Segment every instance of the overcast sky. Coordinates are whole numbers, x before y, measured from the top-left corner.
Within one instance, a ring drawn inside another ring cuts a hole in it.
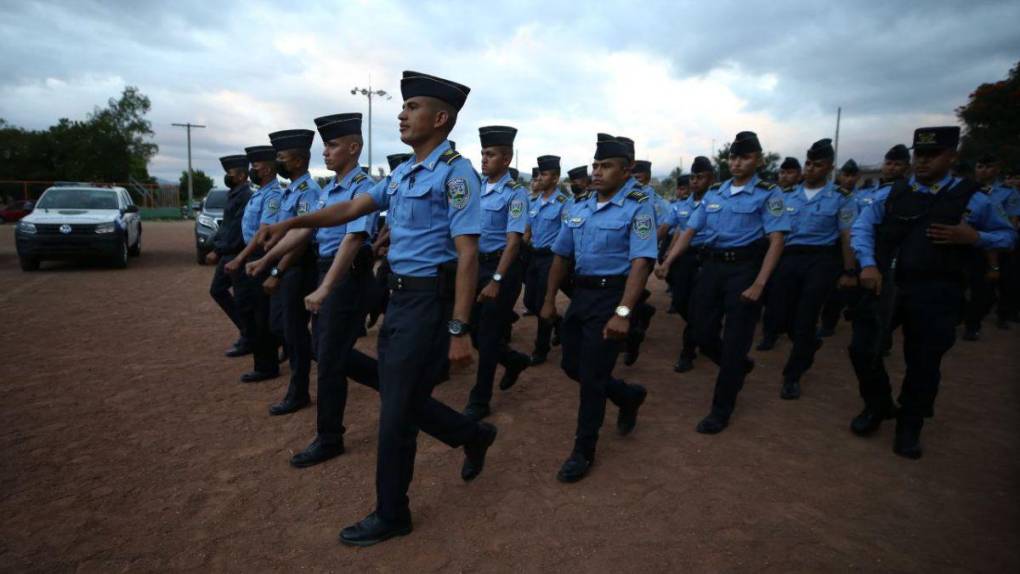
[[[461,151],[478,167],[478,127],[494,123],[516,126],[519,169],[530,170],[539,154],[561,155],[564,169],[591,162],[597,131],[635,138],[638,157],[652,160],[655,175],[663,175],[730,139],[740,130],[756,131],[766,149],[801,158],[812,141],[833,136],[837,106],[843,108],[839,158],[874,164],[895,143],[909,143],[913,127],[956,122],[953,111],[979,83],[1002,79],[1020,57],[1020,2],[975,0],[907,2],[858,0],[854,3],[809,1],[615,2],[576,3],[555,0],[479,2],[348,0],[331,2],[119,1],[60,1],[0,0],[0,117],[23,128],[44,129],[62,117],[78,119],[131,84],[152,99],[150,118],[160,150],[149,168],[155,176],[175,180],[186,166],[185,133],[169,124],[188,121],[209,126],[193,134],[194,167],[219,176],[217,157],[268,142],[267,133],[278,129],[314,128],[313,117],[334,113],[368,111],[365,97],[350,95],[351,87],[372,85],[392,93],[394,99],[374,101],[374,165],[384,165],[386,154],[406,151],[397,134],[400,71],[410,69],[447,77],[473,88],[452,137]],[[321,141],[315,139],[313,167],[322,172]]]

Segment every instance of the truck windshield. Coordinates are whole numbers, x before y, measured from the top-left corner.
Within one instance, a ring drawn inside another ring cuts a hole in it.
[[[113,191],[97,189],[81,189],[68,188],[64,189],[49,189],[35,206],[40,209],[75,209],[98,210],[115,210],[119,208],[116,193]]]

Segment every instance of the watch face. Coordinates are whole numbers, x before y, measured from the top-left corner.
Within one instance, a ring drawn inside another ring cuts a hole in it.
[[[502,279],[502,275],[498,273],[496,273],[492,276],[492,280],[496,282],[500,282]]]

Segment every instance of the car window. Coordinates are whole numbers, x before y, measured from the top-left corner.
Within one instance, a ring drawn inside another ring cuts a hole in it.
[[[52,188],[42,196],[37,205],[39,209],[81,209],[114,210],[118,209],[117,193],[111,190],[94,189]]]
[[[225,208],[227,201],[227,192],[222,190],[215,190],[209,192],[205,200],[205,204],[204,205],[205,209],[210,209],[221,210]]]

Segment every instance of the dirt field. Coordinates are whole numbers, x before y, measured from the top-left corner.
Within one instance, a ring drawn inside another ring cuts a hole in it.
[[[347,414],[347,455],[311,469],[294,470],[287,459],[314,438],[314,407],[287,417],[268,417],[266,408],[283,394],[287,378],[246,386],[237,381],[251,361],[221,356],[237,334],[206,293],[213,269],[195,265],[190,224],[146,222],[144,254],[124,271],[46,264],[40,273],[18,270],[10,224],[0,227],[0,384],[3,392],[0,548],[0,570],[10,572],[223,571],[550,572],[755,571],[1020,572],[1020,433],[1020,327],[1004,333],[987,324],[982,343],[958,342],[943,365],[944,381],[935,419],[924,429],[925,458],[914,463],[891,453],[892,423],[866,441],[851,435],[847,425],[860,406],[846,351],[848,324],[826,342],[797,402],[779,400],[780,372],[789,343],[759,354],[730,428],[718,437],[696,434],[693,427],[708,410],[715,370],[705,359],[683,377],[672,372],[681,320],[665,313],[664,289],[656,282],[654,302],[659,309],[639,364],[616,373],[648,387],[650,395],[633,435],[620,439],[612,428],[616,410],[610,407],[596,465],[587,480],[564,486],[553,477],[571,448],[577,401],[577,387],[558,370],[558,349],[547,364],[526,372],[514,390],[496,393],[491,420],[501,429],[482,477],[468,485],[458,478],[462,454],[423,436],[411,493],[414,534],[368,549],[345,548],[336,541],[339,530],[372,510],[378,403],[376,394],[353,383]],[[456,407],[463,407],[474,372],[461,372],[435,394]],[[515,331],[516,347],[529,351],[535,323],[528,317]],[[889,362],[894,377],[903,374],[898,352]],[[374,330],[361,346],[374,352]]]

